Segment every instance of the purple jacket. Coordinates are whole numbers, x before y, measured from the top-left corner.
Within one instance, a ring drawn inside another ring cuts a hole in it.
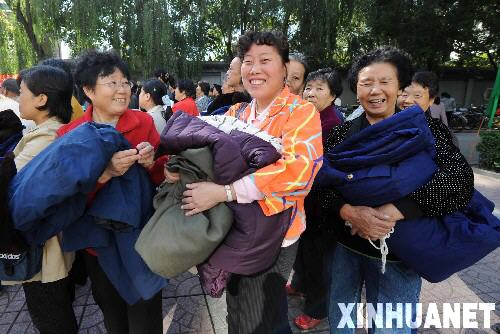
[[[290,210],[271,216],[265,216],[258,203],[241,204],[234,202],[226,204],[232,209],[234,216],[233,226],[224,240],[204,264],[197,266],[205,291],[215,297],[220,297],[231,273],[247,275],[254,274],[266,269],[273,264],[278,254],[290,220]],[[177,154],[186,149],[209,146],[212,150],[215,182],[219,184],[229,184],[253,172],[278,160],[280,155],[272,145],[259,138],[234,129],[229,135],[198,118],[182,113],[175,113],[168,122],[161,136],[161,145],[168,154]]]

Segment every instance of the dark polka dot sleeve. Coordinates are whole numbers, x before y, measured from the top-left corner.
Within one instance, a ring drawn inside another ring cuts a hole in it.
[[[425,215],[430,216],[439,216],[454,212],[465,207],[471,199],[474,188],[474,179],[473,172],[466,160],[457,147],[453,144],[451,135],[448,129],[442,122],[427,115],[426,116],[431,131],[434,136],[437,154],[435,161],[438,166],[438,170],[429,182],[408,196],[418,203]]]
[[[341,207],[346,203],[336,189],[332,188],[326,188],[320,187],[315,184],[312,189],[309,195],[313,197],[316,202],[319,203],[323,212],[323,216],[338,216]],[[331,149],[345,140],[350,129],[352,122],[348,121],[332,129],[327,136],[324,148],[325,153],[331,150]]]

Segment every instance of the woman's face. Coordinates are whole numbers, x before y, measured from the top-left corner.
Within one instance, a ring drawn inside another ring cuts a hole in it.
[[[398,93],[396,102],[396,106],[401,110],[402,110],[406,107],[404,107],[405,95],[405,90],[399,90]]]
[[[306,99],[314,105],[319,112],[323,110],[332,104],[335,99],[335,95],[332,94],[326,81],[322,80],[311,80],[307,82],[304,91],[304,98]]]
[[[121,116],[127,109],[130,101],[131,93],[131,88],[129,80],[125,76],[119,69],[116,69],[112,74],[105,76],[99,76],[93,89],[85,87],[84,89],[86,94],[92,102],[94,110],[101,112],[110,117]]]
[[[272,46],[264,45],[259,45],[253,44],[245,55],[243,61],[241,69],[243,84],[248,93],[254,98],[260,106],[265,107],[278,95],[284,86],[286,68],[276,48]]]
[[[412,84],[406,88],[403,92],[402,97],[403,103],[403,107],[406,108],[416,104],[426,112],[434,102],[434,98],[429,98],[429,90],[418,83],[412,82]]]
[[[142,87],[139,96],[139,107],[147,110],[149,106],[150,94],[146,93]]]
[[[226,81],[227,85],[234,87],[240,86],[241,82],[241,65],[242,65],[241,61],[239,57],[235,57],[231,62],[228,70],[226,73]]]
[[[384,62],[380,63],[373,63],[361,69],[358,74],[357,91],[357,96],[360,103],[363,107],[368,118],[380,120],[388,117],[394,114],[399,87],[397,71],[396,67],[389,63]]]
[[[37,108],[45,105],[47,101],[47,97],[45,94],[35,95],[31,92],[24,82],[23,80],[20,85],[20,94],[18,99],[20,116],[27,120],[33,120],[37,125],[41,121],[48,116],[48,111],[42,111]]]
[[[304,83],[305,69],[303,65],[299,62],[295,60],[290,60],[290,62],[286,65],[287,69],[287,76],[286,83],[289,88],[291,93],[301,96],[304,89]]]
[[[176,87],[174,93],[175,91],[175,100],[180,101],[186,98],[186,94],[184,92],[180,91],[178,87]]]
[[[204,95],[202,91],[202,90],[199,85],[197,86],[196,87],[196,98],[199,98],[203,96]]]

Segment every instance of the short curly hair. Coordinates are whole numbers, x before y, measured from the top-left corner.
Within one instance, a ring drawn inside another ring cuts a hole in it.
[[[327,83],[331,94],[338,98],[342,94],[343,90],[341,77],[338,71],[336,71],[331,68],[325,68],[309,73],[305,82],[306,86],[309,81],[321,80]]]
[[[350,69],[348,75],[348,82],[351,89],[355,94],[357,90],[358,74],[364,68],[375,63],[389,63],[396,67],[397,72],[399,87],[401,89],[409,85],[411,81],[412,71],[413,73],[410,57],[403,51],[391,46],[382,46],[362,56],[355,60]]]
[[[435,73],[428,71],[419,71],[414,74],[411,80],[412,83],[416,83],[422,86],[423,87],[428,89],[429,94],[429,98],[434,98],[438,95],[439,87],[439,81],[437,76]]]
[[[112,74],[116,69],[120,70],[127,79],[130,79],[130,74],[128,66],[118,54],[113,51],[108,51],[102,52],[94,50],[90,50],[85,52],[78,57],[74,75],[75,82],[81,90],[84,87],[95,88],[98,77],[103,77]],[[85,96],[85,100],[91,102],[89,98]]]
[[[270,46],[275,47],[284,63],[289,63],[289,48],[288,41],[285,35],[278,31],[267,31],[259,32],[249,31],[239,37],[238,42],[238,57],[243,60],[244,56],[249,50],[253,44],[260,45],[266,45]]]

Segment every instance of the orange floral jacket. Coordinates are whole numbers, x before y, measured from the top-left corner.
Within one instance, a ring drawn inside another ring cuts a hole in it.
[[[270,107],[268,116],[258,127],[269,134],[282,140],[282,158],[273,164],[267,166],[250,175],[255,185],[264,195],[264,200],[258,201],[264,213],[269,216],[283,211],[292,207],[291,222],[285,238],[285,243],[289,244],[298,239],[305,229],[306,221],[304,206],[304,199],[310,190],[316,175],[322,164],[323,152],[320,114],[312,104],[303,100],[298,96],[290,93],[286,86]],[[235,117],[241,120],[246,121],[250,115],[251,109],[250,104],[242,111],[238,112],[241,104],[236,104],[229,109],[226,115]]]

